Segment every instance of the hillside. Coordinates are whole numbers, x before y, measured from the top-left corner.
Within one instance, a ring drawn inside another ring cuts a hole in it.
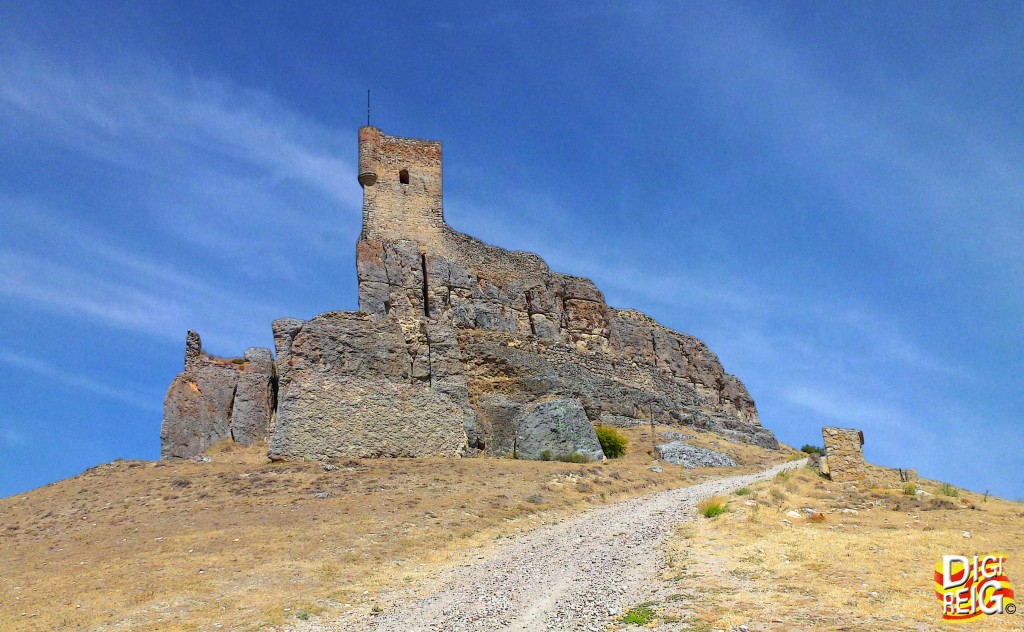
[[[896,470],[868,464],[866,481],[836,484],[808,467],[778,475],[775,479],[750,486],[748,494],[729,494],[727,512],[713,519],[700,519],[682,526],[668,544],[669,560],[651,604],[662,620],[677,618],[700,630],[735,629],[744,624],[752,630],[939,630],[951,627],[942,620],[942,607],[933,590],[935,564],[945,555],[1006,554],[1008,578],[1019,592],[1024,575],[1024,505],[963,490],[925,479],[909,486],[901,482]],[[1024,616],[1019,612],[982,618],[966,629],[1024,630]]]
[[[5,630],[138,629],[166,630],[257,629],[353,611],[369,615],[383,589],[412,584],[481,547],[560,516],[594,506],[725,475],[756,471],[786,459],[787,454],[724,441],[714,434],[689,431],[693,445],[711,447],[735,457],[741,467],[691,470],[665,464],[663,472],[653,472],[650,428],[625,430],[631,444],[625,457],[604,463],[581,464],[490,458],[348,460],[329,472],[318,462],[270,463],[266,458],[266,447],[225,444],[210,451],[211,463],[187,461],[118,461],[92,468],[81,475],[0,501],[0,618]]]

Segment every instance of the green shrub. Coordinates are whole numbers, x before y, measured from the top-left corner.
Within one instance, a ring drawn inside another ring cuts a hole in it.
[[[534,493],[526,496],[526,501],[532,504],[539,504],[543,503],[543,498],[540,494]]]
[[[735,494],[740,496],[747,495],[751,493],[751,490],[747,487],[741,487],[735,491]]]
[[[915,496],[917,492],[918,488],[916,484],[912,483],[906,483],[903,488],[903,494],[909,496]]]
[[[571,453],[566,453],[555,455],[555,460],[563,462],[576,463],[589,463],[593,460],[588,455],[580,453],[575,452]]]
[[[940,489],[940,493],[945,496],[954,497],[959,497],[959,490],[952,486],[947,483],[943,483]],[[986,494],[987,497],[987,491]]]
[[[726,512],[727,499],[717,496],[701,501],[698,505],[698,511],[707,518],[713,518]]]
[[[812,453],[816,453],[822,456],[825,456],[825,451],[822,447],[814,446],[809,444],[805,444],[799,451],[810,454]]]
[[[625,452],[627,443],[627,439],[620,433],[615,428],[603,426],[596,427],[597,436],[606,457],[611,458],[620,458]]]
[[[539,452],[538,459],[542,461],[555,461],[575,463],[588,463],[592,461],[592,458],[585,454],[576,452],[570,453],[561,453],[555,454],[549,448]]]
[[[304,621],[308,620],[310,616],[308,612],[304,611],[301,611],[296,614],[297,618]]]
[[[654,621],[656,614],[649,604],[644,603],[629,610],[623,615],[622,623],[641,625],[645,625]]]

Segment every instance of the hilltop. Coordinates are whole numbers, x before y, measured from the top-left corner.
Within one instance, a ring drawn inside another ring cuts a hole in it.
[[[601,529],[588,510],[602,508],[632,516],[661,492],[757,472],[804,455],[727,442],[711,433],[688,431],[688,442],[735,457],[739,467],[692,469],[656,462],[650,427],[625,430],[631,444],[624,458],[586,464],[498,459],[353,459],[337,464],[268,461],[263,445],[244,448],[225,442],[207,453],[209,461],[116,461],[27,493],[0,500],[0,620],[5,630],[322,630],[364,630],[432,593],[453,577],[466,577],[539,528]],[[865,481],[838,484],[807,467],[723,493],[724,514],[708,519],[688,506],[652,547],[630,549],[614,568],[594,564],[574,571],[594,582],[638,568],[651,571],[636,591],[620,587],[602,596],[624,605],[598,622],[610,629],[638,629],[622,621],[631,612],[660,630],[757,630],[940,629],[940,605],[930,585],[935,562],[944,554],[1007,553],[1010,579],[1017,581],[1024,556],[1024,506],[921,479],[910,496],[895,470],[868,465]],[[998,629],[1019,629],[1019,619],[1004,614],[985,623]],[[538,550],[539,573],[561,572]],[[646,529],[665,519],[645,521]]]
[[[210,461],[117,461],[92,468],[80,475],[0,501],[0,618],[10,630],[124,629],[197,630],[220,624],[226,629],[256,629],[294,623],[300,614],[331,616],[352,611],[367,617],[384,589],[415,584],[485,546],[573,512],[729,474],[757,471],[787,458],[786,453],[725,441],[710,432],[687,431],[689,442],[731,455],[740,465],[735,468],[688,469],[663,463],[661,473],[650,470],[655,458],[650,427],[623,430],[631,443],[624,458],[586,464],[491,458],[351,459],[332,465],[314,461],[270,462],[264,444],[245,448],[227,441],[206,453]]]

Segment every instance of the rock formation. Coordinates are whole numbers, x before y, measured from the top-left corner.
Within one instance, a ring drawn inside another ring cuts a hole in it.
[[[359,180],[364,192],[363,229],[356,248],[359,312],[329,312],[305,321],[285,317],[273,323],[277,367],[268,374],[277,391],[269,394],[270,413],[254,403],[238,404],[241,385],[258,390],[260,379],[242,379],[256,360],[222,361],[203,355],[190,331],[185,372],[177,377],[168,394],[162,435],[164,456],[189,456],[242,427],[246,441],[268,433],[271,458],[322,458],[475,454],[538,456],[543,451],[600,454],[592,423],[623,425],[655,422],[711,429],[732,440],[777,448],[773,434],[761,426],[754,403],[741,381],[724,371],[717,357],[698,339],[667,329],[642,313],[610,307],[591,280],[551,271],[539,256],[497,248],[451,229],[443,218],[440,142],[387,136],[371,126],[359,130]],[[265,356],[260,355],[259,376],[267,375]]]
[[[266,438],[272,426],[276,407],[276,367],[269,348],[249,348],[243,358],[229,359],[218,358],[203,352],[199,335],[190,329],[186,341],[185,370],[176,376],[169,389],[164,402],[164,417],[161,432],[161,457],[190,457],[227,438],[246,446]]]

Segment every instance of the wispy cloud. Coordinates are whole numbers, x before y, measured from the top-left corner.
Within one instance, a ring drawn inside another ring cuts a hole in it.
[[[996,118],[965,117],[959,105],[914,82],[903,81],[887,73],[885,64],[862,64],[859,68],[878,68],[874,75],[857,77],[855,85],[848,76],[835,76],[823,62],[824,56],[787,35],[784,26],[733,5],[728,23],[687,31],[688,51],[678,62],[698,79],[693,86],[711,106],[728,109],[736,123],[728,132],[768,140],[775,156],[786,159],[809,180],[828,186],[844,212],[872,221],[877,234],[892,234],[890,247],[942,262],[954,255],[960,263],[988,267],[1021,304],[1024,300],[1024,286],[1014,281],[1024,275],[1024,222],[1019,211],[1024,201],[1024,179],[1019,146],[1006,140],[1012,136]]]
[[[834,385],[813,387],[808,385],[793,385],[782,396],[792,404],[808,410],[821,420],[823,425],[833,424],[852,425],[859,427],[876,427],[881,425],[903,427],[908,426],[911,419],[906,412],[891,404],[880,401],[877,396],[865,397],[863,393],[850,393],[839,390]]]
[[[56,215],[38,206],[24,206],[13,202],[14,207],[28,211],[9,223],[20,235],[46,242],[47,248],[41,253],[22,248],[0,246],[0,303],[19,311],[29,306],[54,312],[73,318],[86,318],[114,328],[139,332],[166,340],[181,341],[183,328],[199,322],[211,322],[214,315],[222,316],[223,321],[215,326],[208,339],[240,351],[253,342],[238,334],[251,333],[251,328],[239,327],[236,316],[243,313],[249,321],[260,318],[264,324],[285,312],[263,300],[255,300],[198,275],[186,274],[167,261],[157,261],[117,247],[93,228],[70,219],[59,220]]]
[[[168,163],[195,169],[197,159],[215,157],[231,166],[258,166],[272,179],[290,179],[321,191],[350,211],[359,210],[361,202],[352,160],[339,157],[349,154],[354,134],[325,128],[286,109],[265,94],[210,80],[184,80],[153,65],[99,71],[74,69],[24,50],[7,53],[0,69],[0,120],[31,123],[34,134],[46,133],[52,142],[68,145],[85,154],[126,167],[167,177],[163,169]]]
[[[333,130],[300,115],[263,93],[226,83],[178,76],[155,64],[76,68],[23,49],[0,48],[0,129],[11,142],[23,144],[28,152],[48,145],[68,150],[86,160],[103,163],[104,187],[121,189],[114,205],[92,210],[110,222],[155,225],[171,240],[179,240],[211,258],[227,261],[237,273],[251,272],[253,256],[268,262],[263,277],[294,278],[293,244],[302,243],[305,252],[335,258],[341,244],[349,245],[359,230],[361,191],[356,184],[352,130]],[[68,209],[64,215],[83,215],[88,209]],[[0,214],[23,212],[16,208],[0,208]]]
[[[299,115],[265,94],[228,83],[177,76],[156,65],[133,62],[132,67],[77,68],[29,51],[0,47],[0,132],[28,149],[52,144],[78,156],[78,165],[100,162],[103,186],[120,194],[99,199],[91,209],[88,195],[64,203],[47,187],[36,196],[0,197],[0,297],[12,311],[32,307],[168,339],[180,339],[184,328],[205,324],[204,339],[238,353],[251,343],[256,320],[265,333],[271,320],[289,312],[274,303],[283,285],[309,285],[318,267],[350,261],[349,251],[359,229],[361,198],[352,158],[355,134],[327,128]]]
[[[63,385],[114,400],[142,410],[151,411],[162,411],[159,400],[150,393],[137,392],[128,387],[114,388],[90,377],[67,372],[37,358],[4,351],[0,353],[0,362],[14,368],[30,372],[42,377],[53,379]],[[7,440],[14,445],[21,438],[20,434],[12,430],[7,430]]]

